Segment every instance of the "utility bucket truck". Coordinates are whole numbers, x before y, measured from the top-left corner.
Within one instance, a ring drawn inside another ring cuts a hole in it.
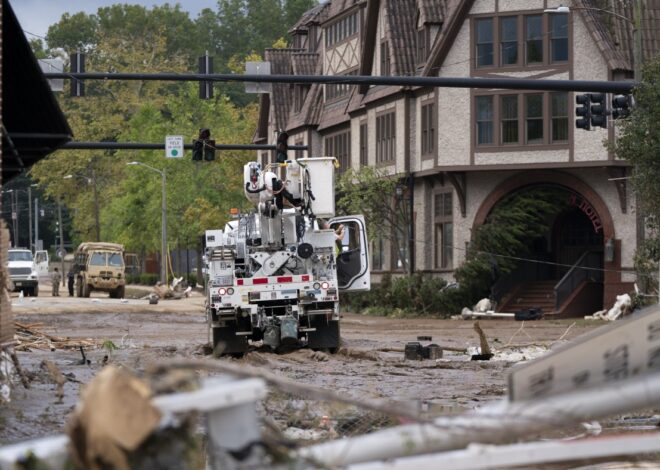
[[[339,309],[339,292],[370,290],[368,246],[364,218],[360,216],[335,217],[334,158],[320,157],[270,164],[263,168],[256,161],[244,165],[244,193],[256,210],[239,215],[222,230],[208,230],[205,234],[205,260],[208,271],[206,313],[215,355],[240,355],[247,351],[248,340],[259,341],[275,350],[281,347],[302,346],[336,352],[340,344]]]

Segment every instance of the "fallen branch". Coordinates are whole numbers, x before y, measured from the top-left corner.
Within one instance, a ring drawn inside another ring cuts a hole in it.
[[[473,325],[475,330],[479,336],[480,340],[480,349],[481,347],[480,354],[483,355],[490,355],[492,354],[486,337],[482,329],[479,324],[479,321],[475,321],[474,325]]]
[[[232,364],[215,360],[193,359],[175,359],[167,362],[155,364],[147,368],[147,373],[158,374],[169,369],[186,368],[203,369],[209,371],[220,372],[243,378],[260,378],[275,387],[285,392],[297,395],[303,395],[313,399],[324,401],[335,401],[394,416],[404,417],[419,423],[429,422],[421,418],[415,413],[406,410],[399,406],[377,401],[369,401],[353,398],[344,394],[340,394],[331,390],[300,383],[282,377],[268,371],[244,364]]]

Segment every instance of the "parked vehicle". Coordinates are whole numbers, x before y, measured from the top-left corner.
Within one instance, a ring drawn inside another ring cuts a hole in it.
[[[27,249],[8,249],[8,264],[7,266],[10,278],[12,282],[14,291],[23,291],[25,296],[38,296],[39,290],[39,276],[33,255],[31,251]]]
[[[103,242],[84,242],[79,245],[75,252],[73,269],[76,277],[75,286],[75,292],[78,297],[89,297],[92,291],[108,292],[111,298],[123,298],[125,294],[125,266],[123,257],[124,251],[123,245]]]

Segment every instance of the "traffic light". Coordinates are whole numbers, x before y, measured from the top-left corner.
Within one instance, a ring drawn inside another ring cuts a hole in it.
[[[285,163],[288,159],[288,133],[282,130],[278,135],[277,139],[276,150],[276,163]]]
[[[629,116],[632,103],[632,95],[618,95],[612,98],[612,118],[615,119],[624,118]]]
[[[70,69],[71,73],[85,73],[85,54],[78,52],[70,54]],[[81,97],[85,95],[85,89],[83,80],[74,78],[70,83],[70,96],[75,97]]]
[[[213,57],[208,56],[206,53],[205,56],[199,57],[198,68],[199,74],[213,74]],[[213,98],[213,82],[209,81],[199,81],[199,99],[209,99]]]
[[[590,104],[591,100],[589,94],[583,94],[579,95],[576,95],[576,103],[578,106],[575,111],[577,116],[580,117],[576,121],[576,127],[581,129],[590,130],[591,126],[591,108]]]
[[[607,110],[605,104],[605,93],[593,93],[589,95],[591,103],[593,103],[590,108],[591,116],[591,126],[596,127],[607,128]]]
[[[193,148],[192,161],[211,161],[215,160],[215,140],[210,140],[210,130],[205,128],[200,129],[198,139],[193,140]]]

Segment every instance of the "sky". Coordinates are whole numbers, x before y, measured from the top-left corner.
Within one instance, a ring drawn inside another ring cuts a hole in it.
[[[96,13],[99,7],[122,3],[139,4],[149,8],[167,3],[173,4],[180,3],[183,10],[190,13],[191,18],[196,18],[199,12],[205,8],[217,9],[217,0],[134,0],[130,1],[112,0],[8,0],[29,40],[35,36],[45,37],[49,26],[59,21],[63,13],[73,14],[82,11],[89,13]]]

